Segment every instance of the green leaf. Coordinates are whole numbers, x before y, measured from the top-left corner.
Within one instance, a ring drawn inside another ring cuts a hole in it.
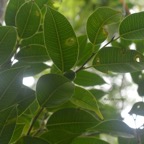
[[[14,27],[6,26],[0,26],[0,65],[4,64],[6,62],[11,59],[11,57],[15,49],[15,48],[17,37],[16,29]]]
[[[63,15],[56,11],[48,7],[47,6],[47,11],[45,16],[44,25],[44,35],[45,43],[47,48],[47,52],[48,52],[55,65],[62,71],[67,71],[73,67],[77,60],[78,54],[78,44],[76,36],[72,27],[68,21]]]
[[[92,115],[89,113],[83,110],[71,108],[67,108],[69,109],[63,109],[59,110],[52,114],[47,123],[47,128],[50,130],[63,130],[67,132],[69,132],[75,134],[80,134],[86,131],[87,129],[92,127],[98,124],[99,121]]]
[[[100,76],[95,73],[90,72],[86,71],[82,71],[78,72],[74,81],[76,84],[83,86],[91,86],[104,84],[105,82]]]
[[[136,144],[138,142],[136,138],[124,138],[120,137],[118,140],[118,143],[121,144]]]
[[[117,23],[121,18],[121,14],[122,16],[121,12],[115,10],[107,7],[103,7],[96,9],[96,11],[90,15],[89,19],[88,17],[87,26],[87,31],[88,37],[92,44],[95,45],[102,43],[107,38],[108,34],[106,30],[105,26],[110,24]]]
[[[25,67],[20,67],[16,68],[13,68],[0,72],[0,110],[5,109],[10,106],[17,104],[17,96],[19,93],[21,89],[22,83],[23,73],[25,69]]]
[[[76,75],[76,73],[74,71],[70,70],[64,73],[64,75],[65,77],[72,81],[75,79]]]
[[[50,144],[70,144],[73,139],[79,135],[77,134],[69,133],[69,132],[62,130],[52,130],[50,131],[49,131],[43,134],[41,137],[42,138],[50,142],[52,143]]]
[[[27,87],[23,85],[17,97],[16,103],[17,101],[18,105],[18,108],[17,106],[18,111],[18,115],[22,114],[25,110],[29,108],[30,105],[34,102],[35,98],[35,91],[34,91],[30,88]]]
[[[54,74],[49,74],[41,76],[37,83],[36,90],[37,99],[41,107],[50,107],[50,108],[58,106],[68,101],[69,101],[72,96],[74,92],[74,86],[72,82],[63,76]]]
[[[17,113],[16,106],[12,106],[14,107],[10,107],[2,111],[1,110],[0,108],[0,143],[3,144],[8,144],[10,141],[12,137],[16,124],[17,117]]]
[[[131,128],[122,121],[118,120],[106,120],[108,121],[104,121],[98,124],[98,125],[91,129],[91,130],[95,130],[100,132],[103,133],[111,134],[116,136],[129,138],[133,138],[134,136],[134,132],[132,128]]]
[[[129,113],[129,114],[133,115],[131,114],[141,115],[139,116],[144,116],[144,102],[136,102],[132,107]]]
[[[73,103],[78,106],[85,109],[93,111],[97,114],[100,119],[103,119],[103,117],[99,109],[96,98],[88,91],[80,87],[76,87],[75,90],[75,92],[71,100],[72,102]]]
[[[98,99],[102,98],[102,97],[107,93],[102,90],[96,89],[92,89],[90,90],[89,90],[94,96],[95,97]]]
[[[37,32],[40,25],[41,19],[41,12],[39,8],[34,1],[31,1],[24,3],[20,8],[17,13],[16,18],[16,25],[19,37],[22,38],[27,38],[33,35]]]
[[[17,60],[30,63],[35,63],[44,62],[49,60],[48,53],[47,55],[46,48],[44,46],[40,45],[30,45],[22,47],[18,53],[17,52],[16,58]]]
[[[144,94],[144,89],[143,88],[144,84],[144,80],[142,80],[142,77],[141,80],[136,84],[138,84],[138,88],[137,91],[140,97],[141,95],[143,98]],[[140,77],[139,76],[139,78],[140,78]]]
[[[31,37],[26,39],[23,39],[20,45],[22,47],[32,45],[40,45],[44,46],[44,41],[43,32],[39,32],[37,33]]]
[[[39,7],[41,9],[47,4],[49,4],[47,3],[53,0],[35,0],[36,3]]]
[[[21,137],[25,124],[16,124],[15,130],[14,130],[12,138],[10,142],[10,143],[14,143],[15,142]]]
[[[13,67],[19,67],[24,66],[28,67],[25,71],[23,75],[25,77],[35,76],[36,75],[49,68],[51,67],[43,63],[31,63],[21,62],[19,61],[12,66]]]
[[[40,138],[36,137],[25,136],[21,138],[16,144],[50,144],[50,143]]]
[[[111,144],[107,142],[94,137],[78,137],[80,138],[76,138],[71,144]]]
[[[7,6],[5,14],[5,19],[6,25],[15,26],[15,19],[17,12],[22,4],[25,3],[25,0],[10,0]]]
[[[144,38],[144,26],[143,22],[144,12],[140,12],[138,13],[132,14],[128,16],[121,22],[119,30],[119,33],[121,37],[129,40],[143,40]]]
[[[130,72],[140,71],[144,69],[144,56],[142,54],[135,50],[125,50],[120,48],[114,47],[106,47],[104,48],[99,50],[99,51],[95,57],[93,61],[93,65],[95,69],[100,70],[98,71],[106,72],[110,71],[123,73]]]
[[[79,47],[79,57],[78,55],[77,65],[79,66],[85,63],[86,60],[91,56],[93,51],[93,47],[91,43],[87,43],[87,36],[85,35],[81,35],[83,36],[78,37]]]

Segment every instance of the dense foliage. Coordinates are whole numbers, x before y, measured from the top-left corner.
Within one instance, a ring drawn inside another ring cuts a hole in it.
[[[143,42],[144,38],[144,12],[131,14],[126,10],[125,14],[118,8],[108,7],[104,5],[100,7],[93,4],[95,10],[88,16],[80,14],[84,19],[84,24],[76,19],[72,20],[67,14],[67,18],[62,12],[65,10],[57,7],[60,3],[55,4],[53,0],[10,0],[6,7],[4,24],[0,25],[0,143],[3,144],[113,144],[106,140],[102,139],[101,134],[111,135],[117,138],[117,144],[140,144],[144,143],[143,135],[144,131],[142,128],[134,129],[130,128],[121,118],[120,113],[114,105],[108,105],[101,103],[101,100],[108,92],[101,87],[106,84],[106,77],[113,78],[119,73],[131,73],[133,80],[138,86],[138,93],[142,98],[144,95],[143,87],[144,83],[144,76],[142,70],[144,70]],[[144,103],[141,101],[134,104],[129,114],[143,115]],[[31,76],[36,80],[34,87],[28,87],[23,84],[23,78]],[[110,101],[116,98],[113,91]],[[135,44],[135,49],[131,49],[130,44]],[[88,6],[89,0],[84,2]],[[119,100],[123,103],[123,99]]]

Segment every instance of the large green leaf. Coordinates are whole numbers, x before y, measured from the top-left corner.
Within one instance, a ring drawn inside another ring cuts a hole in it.
[[[55,65],[62,71],[66,71],[72,68],[76,62],[77,61],[78,53],[78,44],[76,36],[72,28],[72,27],[68,21],[63,15],[56,11],[48,7],[47,6],[47,11],[45,16],[44,25],[44,33],[45,43],[47,48],[47,52],[48,52]]]
[[[116,23],[120,20],[121,16],[121,12],[115,10],[107,7],[103,7],[96,9],[96,11],[90,15],[89,19],[88,17],[87,26],[87,31],[88,37],[92,44],[95,45],[102,43],[106,38],[107,38],[108,34],[106,30],[105,26],[111,24]]]
[[[41,137],[46,140],[50,142],[52,143],[50,144],[70,144],[73,139],[78,136],[78,134],[74,134],[63,130],[53,130],[49,131],[43,134]]]
[[[104,121],[100,123],[96,126],[93,128],[91,129],[97,131],[98,131],[102,133],[112,134],[113,135],[121,137],[133,138],[134,136],[134,132],[132,128],[128,127],[128,125],[126,125],[123,121],[117,120],[107,120],[105,121]]]
[[[72,82],[63,76],[54,74],[46,74],[48,75],[44,75],[38,80],[36,88],[37,99],[40,105],[40,106],[45,107],[55,107],[60,105],[68,101],[72,96],[74,92],[74,86]]]
[[[102,77],[101,77],[95,73],[94,73],[87,71],[81,71],[79,72],[78,72],[74,81],[76,84],[83,86],[91,86],[104,84],[105,82]]]
[[[46,51],[46,48],[44,46],[40,45],[30,45],[22,47],[18,53],[17,52],[16,59],[18,59],[20,61],[32,63],[36,63],[48,61],[49,59],[48,55]]]
[[[1,65],[6,62],[10,59],[15,49],[15,48],[17,37],[16,29],[14,27],[6,26],[0,26],[0,65]]]
[[[20,138],[16,144],[48,144],[50,143],[40,138],[36,137],[25,136],[21,138],[21,140]]]
[[[138,102],[134,104],[131,109],[129,113],[129,114],[133,115],[132,114],[144,116],[144,102]]]
[[[80,87],[76,87],[75,90],[75,92],[71,100],[72,102],[73,103],[78,106],[85,109],[93,111],[97,114],[100,119],[103,119],[103,117],[99,109],[97,102],[96,97],[95,97],[88,91]]]
[[[51,67],[43,63],[33,63],[21,62],[19,61],[12,66],[13,67],[19,67],[24,66],[28,67],[25,71],[23,75],[25,77],[35,76],[36,75],[49,68]]]
[[[0,143],[3,144],[7,144],[9,143],[11,139],[16,125],[17,115],[17,111],[15,106],[11,107],[10,107],[2,111],[0,109]]]
[[[18,10],[23,3],[25,3],[25,0],[10,0],[7,6],[6,12],[5,15],[5,19],[6,25],[15,26],[15,18]]]
[[[19,67],[17,68],[13,68],[0,72],[0,110],[5,109],[10,106],[17,104],[18,100],[17,102],[17,96],[20,91],[22,84],[23,72],[25,69],[25,67]]]
[[[26,39],[23,39],[20,45],[20,47],[22,47],[30,45],[36,45],[34,44],[39,45],[45,46],[44,45],[44,41],[43,32],[39,32],[37,33],[31,37]]]
[[[80,138],[76,138],[71,144],[111,144],[107,142],[94,137],[78,137]]]
[[[132,14],[128,16],[121,22],[119,30],[120,36],[123,38],[131,40],[143,40],[144,38],[144,21],[143,23],[144,12],[140,12],[138,13]]]
[[[40,25],[41,19],[41,12],[39,8],[34,1],[30,1],[25,3],[19,8],[19,9],[16,16],[16,25],[19,37],[22,38],[27,38],[33,35],[37,32]]]
[[[115,47],[106,47],[104,48],[99,50],[99,51],[95,57],[93,61],[93,66],[98,70],[104,72],[112,71],[115,72],[119,72],[123,73],[128,72],[140,71],[144,69],[144,56],[142,54],[135,50],[127,50]]]
[[[96,118],[89,113],[83,110],[71,108],[67,108],[69,109],[63,109],[59,110],[52,114],[47,123],[47,128],[50,130],[62,130],[73,133],[73,134],[75,133],[76,134],[80,134],[86,131],[87,129],[92,127],[98,124],[99,122]]]

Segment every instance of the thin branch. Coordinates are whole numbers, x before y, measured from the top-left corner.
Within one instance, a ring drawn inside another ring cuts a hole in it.
[[[30,133],[36,121],[40,115],[44,108],[43,107],[41,108],[40,109],[37,113],[35,117],[33,119],[29,129],[27,133],[27,136],[31,134]]]
[[[76,73],[82,70],[83,68],[84,70],[84,66],[98,53],[96,52],[92,53],[92,54],[83,64],[80,68],[75,71],[75,73]],[[112,37],[112,39],[101,48],[104,48],[105,47],[113,41],[118,39],[119,37],[115,39],[114,38],[116,37]]]

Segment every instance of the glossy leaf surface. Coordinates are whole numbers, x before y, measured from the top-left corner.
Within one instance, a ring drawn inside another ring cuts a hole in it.
[[[36,88],[36,91],[37,99],[41,107],[55,107],[60,105],[68,101],[69,101],[72,96],[74,92],[74,86],[71,81],[64,77],[60,75],[52,74],[46,74],[48,75],[43,75],[38,81]]]
[[[120,48],[114,47],[106,47],[100,50],[99,51],[95,57],[93,61],[93,66],[98,70],[103,72],[107,72],[110,71],[124,73],[128,72],[132,72],[139,71],[144,69],[144,56],[142,54],[135,50],[125,50]]]
[[[56,11],[48,7],[47,6],[47,11],[45,16],[44,25],[44,36],[45,42],[47,49],[47,51],[49,55],[53,61],[56,66],[63,72],[68,70],[72,68],[76,62],[77,61],[78,53],[78,44],[76,36],[72,28],[72,27],[68,21],[63,15]]]

